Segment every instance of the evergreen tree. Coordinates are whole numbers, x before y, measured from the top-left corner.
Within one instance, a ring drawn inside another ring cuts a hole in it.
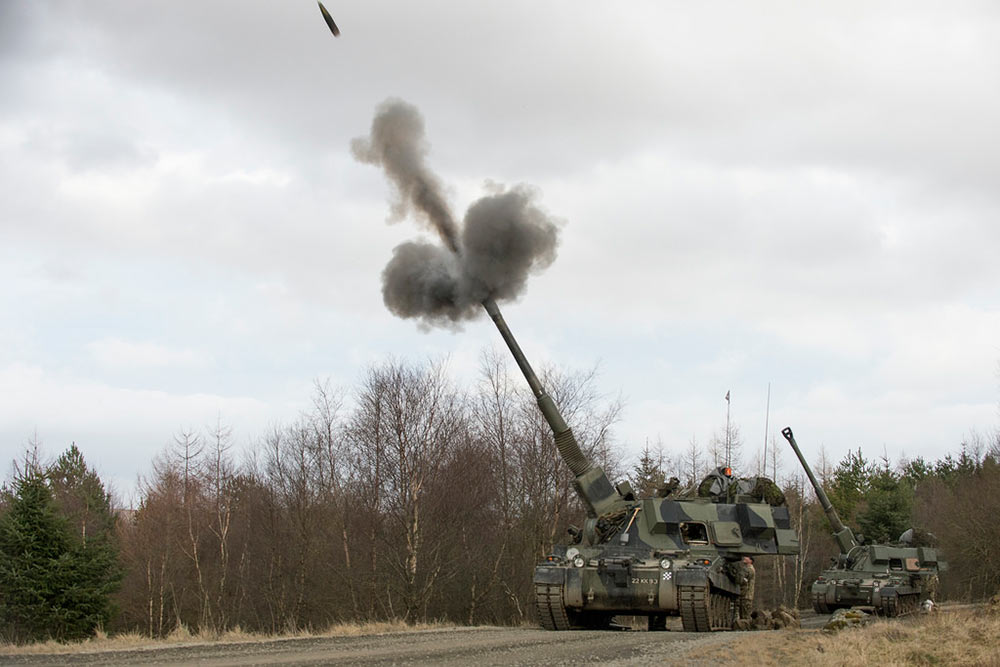
[[[111,498],[96,472],[88,467],[80,451],[74,443],[48,470],[49,485],[60,513],[67,521],[78,561],[75,565],[75,580],[80,588],[75,597],[75,604],[86,610],[86,615],[94,624],[84,634],[92,634],[94,627],[106,625],[113,614],[112,594],[117,590],[123,574],[119,565],[114,513]]]
[[[63,453],[49,469],[48,474],[49,484],[60,512],[68,521],[75,538],[84,546],[96,542],[106,543],[113,540],[115,520],[110,496],[96,472],[89,468],[75,443]]]
[[[662,455],[658,457],[651,451],[647,442],[637,465],[634,466],[630,482],[638,497],[642,498],[654,496],[656,492],[664,483],[664,472],[662,464]]]
[[[858,523],[863,533],[868,541],[881,543],[894,541],[906,530],[910,527],[913,498],[913,490],[909,483],[895,474],[885,465],[872,474],[868,481],[868,491],[866,495],[867,507],[858,514]]]
[[[902,477],[912,487],[934,475],[934,468],[921,457],[909,461],[905,460],[902,463]]]
[[[843,522],[848,525],[855,524],[856,514],[869,489],[870,480],[875,471],[875,467],[872,463],[865,459],[859,446],[857,452],[849,451],[834,471],[830,487],[827,491],[829,497]]]
[[[109,534],[98,534],[85,545],[62,515],[45,470],[31,456],[16,474],[7,493],[7,509],[0,518],[0,631],[8,641],[22,642],[52,638],[60,640],[77,639],[92,635],[95,629],[110,620],[110,596],[120,579],[115,551]]]
[[[0,625],[7,640],[19,642],[45,638],[54,633],[53,612],[58,609],[66,561],[70,546],[66,523],[58,514],[42,470],[33,462],[29,462],[15,478],[9,492],[8,509],[0,519]]]

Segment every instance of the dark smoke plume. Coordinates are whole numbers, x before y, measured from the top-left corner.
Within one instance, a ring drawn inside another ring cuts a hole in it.
[[[383,272],[383,296],[386,306],[397,316],[421,319],[424,323],[450,326],[479,315],[481,302],[488,297],[500,300],[517,298],[524,291],[529,274],[547,267],[555,258],[558,235],[557,225],[533,203],[537,191],[523,184],[509,189],[491,185],[492,192],[470,205],[460,227],[454,220],[438,179],[423,162],[427,152],[423,120],[416,108],[400,100],[388,100],[377,109],[369,137],[355,139],[352,143],[353,154],[360,161],[381,166],[396,189],[397,201],[393,204],[391,221],[399,220],[411,212],[437,232],[445,247],[424,242],[406,242],[395,248],[392,257]]]
[[[457,235],[455,222],[442,193],[442,187],[437,178],[423,162],[429,147],[424,139],[424,122],[417,108],[400,100],[387,100],[378,108],[369,137],[354,138],[351,145],[355,158],[362,162],[382,166],[387,176],[397,188],[398,200],[393,204],[391,221],[400,221],[412,210],[433,227],[452,251],[457,251]]]

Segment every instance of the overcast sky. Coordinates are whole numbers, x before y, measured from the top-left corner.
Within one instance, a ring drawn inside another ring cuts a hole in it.
[[[387,225],[392,190],[379,169],[353,160],[349,141],[368,133],[376,106],[391,96],[408,101],[425,116],[428,158],[459,213],[483,193],[486,181],[538,187],[540,206],[561,222],[559,256],[504,313],[532,362],[581,370],[600,364],[599,390],[628,402],[616,435],[633,457],[649,439],[677,455],[693,437],[703,444],[726,425],[726,391],[749,452],[762,446],[770,382],[770,435],[791,424],[811,460],[822,446],[834,461],[858,446],[869,456],[937,458],[957,448],[970,431],[991,432],[998,424],[1000,337],[1000,4],[993,2],[630,2],[476,2],[328,1],[343,35],[331,36],[313,0],[184,2],[5,0],[0,9],[0,455],[9,463],[35,436],[50,455],[75,442],[101,474],[125,492],[181,429],[201,429],[221,416],[242,444],[309,408],[314,378],[351,388],[373,362],[445,357],[459,381],[474,376],[480,351],[500,341],[485,317],[454,331],[425,331],[388,313],[381,300],[381,272],[396,245],[422,234],[411,222]]]

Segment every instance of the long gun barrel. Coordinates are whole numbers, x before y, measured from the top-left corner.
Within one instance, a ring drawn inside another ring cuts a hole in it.
[[[528,383],[536,399],[540,410],[553,432],[556,446],[561,456],[575,476],[575,488],[586,506],[590,516],[597,516],[609,510],[614,503],[622,497],[613,487],[602,469],[593,465],[581,450],[571,430],[566,423],[551,397],[546,393],[506,323],[495,301],[491,297],[481,302],[496,326]]]
[[[858,544],[853,531],[842,523],[839,516],[822,487],[818,482],[795,441],[791,427],[785,427],[781,432],[792,448],[805,471],[815,491],[820,503],[828,518],[841,553],[847,553]]]

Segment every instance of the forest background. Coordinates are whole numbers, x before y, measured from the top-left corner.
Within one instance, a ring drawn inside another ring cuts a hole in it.
[[[180,431],[140,480],[138,506],[122,508],[74,444],[53,462],[46,462],[39,442],[30,442],[0,494],[0,639],[15,642],[86,637],[101,629],[164,636],[179,627],[210,634],[236,629],[272,633],[321,628],[337,622],[442,620],[462,624],[517,624],[533,621],[532,568],[584,516],[548,427],[520,378],[509,376],[504,356],[486,351],[475,386],[456,386],[443,362],[412,363],[394,360],[370,367],[356,388],[342,389],[317,381],[310,411],[291,424],[275,426],[237,456],[230,429],[221,419],[201,431]],[[807,457],[845,523],[872,541],[892,541],[911,525],[933,532],[950,567],[941,580],[940,597],[972,601],[993,595],[1000,583],[1000,523],[994,520],[1000,488],[1000,432],[971,433],[942,458],[892,461],[856,448],[838,462],[828,461],[821,445],[807,442],[808,425],[797,425]],[[766,452],[749,452],[735,424],[726,424],[702,444],[694,437],[683,447],[647,442],[637,463],[628,467],[613,432],[623,404],[598,392],[596,370],[574,373],[549,368],[541,375],[584,450],[615,480],[628,479],[641,494],[650,494],[671,475],[690,486],[725,459],[727,442],[738,474],[771,476],[783,487],[801,543],[801,555],[758,558],[757,605],[808,605],[809,584],[837,551],[826,518],[794,456],[773,437]]]

